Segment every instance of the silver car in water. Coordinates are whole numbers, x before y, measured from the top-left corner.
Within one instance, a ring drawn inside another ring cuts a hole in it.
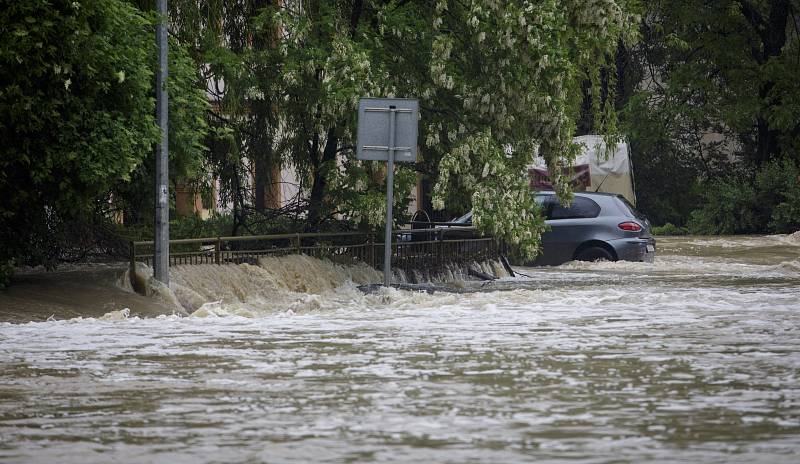
[[[542,253],[531,265],[556,265],[573,260],[589,261],[602,260],[615,261],[619,260],[653,262],[655,254],[655,240],[651,234],[650,222],[642,215],[623,197],[615,194],[576,192],[570,206],[562,206],[553,192],[538,192],[535,199],[541,206],[550,229],[542,235]]]
[[[621,195],[601,193],[575,192],[572,203],[568,206],[561,206],[554,192],[543,191],[535,193],[535,199],[542,209],[549,230],[542,235],[542,252],[534,261],[523,264],[536,266],[547,265],[558,265],[572,260],[591,261],[602,260],[615,261],[619,260],[649,262],[654,260],[656,248],[649,221],[642,215]],[[471,212],[452,222],[468,225],[473,221]]]

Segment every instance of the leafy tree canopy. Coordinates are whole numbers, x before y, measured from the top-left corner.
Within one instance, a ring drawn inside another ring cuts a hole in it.
[[[118,0],[59,1],[32,0],[23,2],[5,2],[0,12],[0,79],[4,84],[0,92],[0,195],[0,261],[21,257],[33,264],[58,258],[57,234],[62,223],[106,209],[113,186],[130,182],[135,172],[151,154],[157,133],[154,117],[154,74],[155,50],[153,20],[128,3]],[[204,122],[198,105],[180,105],[180,99],[192,99],[191,90],[184,85],[175,110],[175,152],[177,157],[193,158],[200,153]],[[187,80],[179,72],[170,84]]]
[[[740,195],[749,196],[744,185],[755,181],[755,174],[773,160],[800,160],[800,126],[796,117],[800,112],[800,89],[795,82],[800,69],[799,4],[796,0],[649,1],[642,25],[642,40],[631,52],[640,84],[640,92],[631,99],[626,108],[626,132],[630,135],[637,172],[637,189],[641,208],[658,223],[669,222],[685,224],[691,211],[706,197],[698,193],[707,188],[733,195],[734,185],[742,185]],[[706,219],[709,224],[726,222],[717,214]],[[758,227],[747,230],[767,231],[766,221]],[[732,173],[736,180],[715,182]],[[705,208],[708,214],[722,209]],[[693,223],[699,224],[696,214]]]
[[[631,13],[632,3],[624,1],[538,1],[500,2],[491,0],[455,1],[354,1],[246,2],[220,11],[210,2],[189,2],[176,9],[182,35],[199,37],[196,44],[213,77],[226,83],[221,105],[228,109],[226,115],[248,114],[239,121],[259,121],[262,127],[231,124],[240,137],[239,149],[249,150],[248,158],[267,157],[297,168],[301,185],[309,195],[309,223],[313,225],[336,211],[370,226],[382,225],[384,216],[381,164],[354,160],[355,115],[359,96],[419,97],[422,107],[421,136],[422,161],[415,167],[424,173],[440,175],[435,193],[437,207],[452,204],[467,208],[475,205],[476,225],[522,246],[528,255],[535,252],[543,224],[534,212],[523,169],[537,147],[553,167],[567,163],[574,150],[570,143],[585,81],[599,88],[601,71],[621,40],[633,40],[637,18]],[[613,107],[596,99],[595,111],[602,128],[615,133]],[[401,165],[396,176],[398,199],[404,198],[415,178],[413,170]],[[558,181],[559,193],[567,195],[566,183]],[[202,11],[222,12],[221,16],[203,16]]]

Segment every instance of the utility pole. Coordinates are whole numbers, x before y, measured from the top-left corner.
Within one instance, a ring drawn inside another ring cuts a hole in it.
[[[166,0],[157,0],[158,20],[156,32],[159,68],[157,74],[156,90],[157,110],[157,119],[160,132],[160,141],[156,147],[156,158],[155,181],[156,185],[155,206],[155,241],[154,274],[155,279],[169,286],[169,206],[168,173],[168,96],[166,86],[168,74],[168,54],[167,31],[168,14]]]

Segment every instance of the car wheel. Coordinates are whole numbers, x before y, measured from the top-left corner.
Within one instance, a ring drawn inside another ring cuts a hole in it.
[[[599,260],[614,261],[613,257],[609,251],[601,247],[592,246],[582,250],[578,252],[576,256],[576,260],[581,261],[597,261]]]

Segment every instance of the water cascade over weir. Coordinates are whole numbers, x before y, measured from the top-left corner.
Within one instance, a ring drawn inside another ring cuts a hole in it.
[[[152,279],[152,267],[137,261],[133,274],[129,271],[119,279],[117,286],[150,297],[177,314],[200,316],[235,314],[249,316],[267,315],[277,312],[299,312],[326,309],[379,306],[396,294],[381,287],[382,274],[368,263],[369,252],[360,256],[363,260],[352,259],[344,262],[340,254],[338,263],[323,257],[308,256],[316,249],[309,247],[300,250],[297,245],[287,250],[291,253],[280,256],[243,256],[219,254],[219,265],[213,260],[190,264],[173,263],[170,268],[170,288],[165,287]],[[443,264],[430,263],[394,269],[393,281],[399,290],[462,292],[510,290],[526,287],[540,289],[551,285],[547,271],[536,272],[536,280],[508,279],[511,275],[500,259],[473,259],[470,255],[459,263]],[[728,264],[747,272],[761,259],[770,262],[769,266],[755,266],[755,274],[773,276],[777,279],[796,278],[800,265],[793,250],[800,244],[800,232],[794,234],[761,237],[704,239],[689,238],[680,242],[680,250],[688,249],[716,254],[714,259],[731,260],[729,253],[741,254],[743,249],[753,249],[759,252],[747,255],[754,264]],[[571,262],[558,267],[565,272],[576,272],[570,276],[603,272],[633,272],[641,279],[647,276],[684,272],[690,275],[706,270],[716,272],[720,264],[716,261],[700,262],[695,258],[670,258],[674,245],[662,238],[660,256],[656,263],[647,264],[626,262],[596,263]],[[477,274],[500,279],[493,282],[482,282]],[[338,250],[335,245],[324,251]],[[584,285],[571,281],[570,286]]]
[[[359,302],[366,298],[380,298],[380,294],[365,295],[360,288],[373,286],[382,281],[382,273],[365,264],[342,265],[305,255],[291,255],[258,258],[257,263],[174,265],[170,267],[170,285],[168,289],[152,277],[152,268],[138,262],[134,276],[128,270],[118,283],[127,289],[153,297],[174,308],[177,314],[200,316],[233,314],[247,316],[283,311],[301,312],[319,308],[324,300],[326,307],[348,306]],[[426,289],[426,284],[441,290],[464,288],[466,282],[475,280],[476,273],[499,278],[510,277],[501,261],[488,260],[467,266],[447,265],[432,271],[415,270],[407,272],[395,268],[393,281],[398,283],[400,288]]]

